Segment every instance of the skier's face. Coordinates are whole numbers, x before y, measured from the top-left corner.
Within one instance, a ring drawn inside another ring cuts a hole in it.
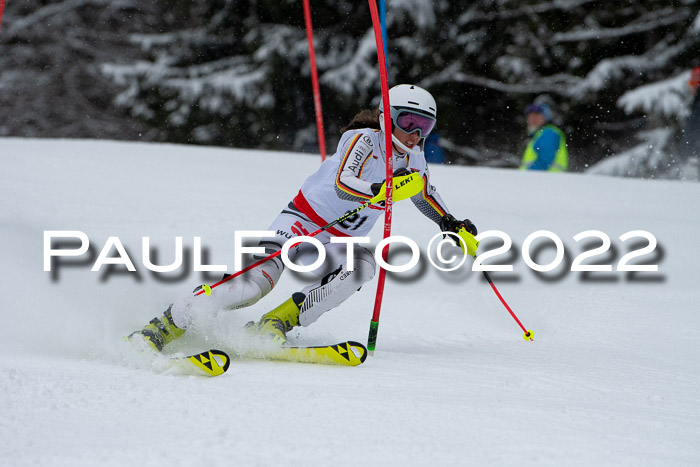
[[[413,149],[420,141],[420,137],[418,132],[414,132],[409,134],[403,131],[395,126],[393,135],[404,145],[410,149]]]

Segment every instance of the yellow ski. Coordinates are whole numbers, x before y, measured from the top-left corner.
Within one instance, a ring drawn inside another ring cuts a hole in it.
[[[367,349],[363,344],[353,341],[348,341],[332,345],[307,347],[282,346],[276,349],[265,350],[262,357],[267,359],[306,363],[349,366],[357,366],[363,363],[367,356]]]
[[[188,371],[194,370],[194,373],[210,376],[217,376],[223,374],[228,370],[230,363],[230,357],[225,352],[214,349],[209,350],[192,356],[171,358],[174,365]]]

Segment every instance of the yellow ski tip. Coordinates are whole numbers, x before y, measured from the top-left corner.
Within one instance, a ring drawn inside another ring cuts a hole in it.
[[[230,357],[224,352],[216,349],[212,349],[196,355],[189,356],[187,358],[193,365],[206,374],[210,376],[217,376],[226,372],[230,364]]]

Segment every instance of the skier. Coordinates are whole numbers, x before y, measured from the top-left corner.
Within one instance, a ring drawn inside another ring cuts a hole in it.
[[[259,244],[268,255],[279,251],[288,239],[316,231],[382,192],[386,174],[384,124],[381,108],[359,112],[343,131],[336,153],[322,164],[316,172],[306,179],[297,195],[267,229],[276,233],[275,237],[263,238]],[[263,315],[257,323],[248,323],[248,329],[281,345],[287,342],[286,334],[295,326],[308,326],[317,320],[321,315],[345,301],[375,274],[375,260],[370,250],[358,245],[354,246],[354,270],[349,271],[346,244],[330,243],[331,237],[366,236],[382,213],[383,207],[372,205],[314,237],[324,245],[330,267],[318,274],[319,280],[297,292],[273,310]],[[418,86],[403,84],[390,88],[394,177],[398,179],[417,172],[423,181],[423,190],[410,198],[421,212],[439,225],[442,231],[457,232],[463,228],[474,236],[478,232],[471,220],[458,220],[450,214],[430,180],[423,151],[425,140],[436,124],[436,103],[431,94]],[[140,337],[157,351],[184,333],[196,313],[211,312],[221,309],[236,309],[253,305],[273,289],[285,267],[278,256],[213,289],[208,297],[189,295],[173,303],[161,316],[154,319],[141,330],[131,334],[130,339]],[[288,258],[295,263],[313,264],[310,258],[316,256],[315,249],[310,254],[307,242],[290,248]]]

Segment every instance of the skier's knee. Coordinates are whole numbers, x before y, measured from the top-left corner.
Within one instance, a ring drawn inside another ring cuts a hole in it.
[[[230,281],[231,283],[222,296],[221,308],[230,309],[237,309],[247,307],[256,303],[273,289],[281,275],[281,269],[276,268],[274,264],[267,267],[262,266],[254,269],[243,275]]]
[[[262,298],[263,294],[261,289],[257,282],[246,278],[237,278],[230,281],[231,283],[223,284],[223,288],[217,296],[212,295],[221,309],[227,309],[232,310],[247,307],[256,303]]]
[[[366,282],[370,281],[374,277],[376,270],[376,261],[370,251],[365,248],[358,248],[356,251],[356,260],[354,266],[355,280],[359,287]]]
[[[304,302],[301,304],[299,321],[302,326],[308,326],[314,322],[324,313],[338,306],[350,297],[366,282],[373,278],[375,271],[375,263],[371,256],[364,255],[356,258],[353,271],[348,271],[344,264],[324,277],[321,281],[304,288],[302,292],[305,296]]]

